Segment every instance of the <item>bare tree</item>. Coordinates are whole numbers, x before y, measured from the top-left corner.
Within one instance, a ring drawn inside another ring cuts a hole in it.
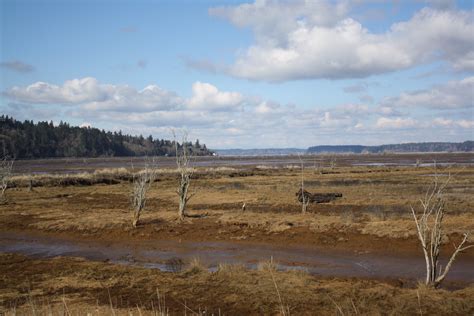
[[[178,213],[180,220],[184,220],[186,216],[186,208],[188,201],[192,198],[193,194],[189,194],[189,188],[191,177],[194,171],[192,165],[192,157],[189,152],[188,145],[187,136],[187,132],[183,132],[182,139],[182,150],[179,150],[175,132],[173,130],[173,134],[175,141],[176,157],[177,169],[180,176],[177,192],[179,201],[179,208]]]
[[[13,159],[9,160],[6,156],[1,160],[0,161],[0,186],[1,191],[0,196],[0,201],[2,202],[6,202],[6,198],[5,193],[8,187],[8,183],[11,177],[12,169],[14,161]]]
[[[420,158],[417,158],[415,162],[415,167],[418,168],[420,167],[422,162]]]
[[[151,164],[146,162],[143,170],[136,173],[133,177],[133,188],[131,196],[131,204],[133,212],[133,216],[132,225],[135,229],[137,227],[140,217],[142,211],[145,207],[147,199],[147,194],[150,188],[156,177],[156,170],[154,161],[153,159]]]
[[[302,213],[306,213],[306,211],[310,201],[310,199],[306,196],[304,186],[304,164],[303,160],[300,155],[298,155],[301,165],[301,183],[300,194],[299,199],[302,205]]]
[[[336,167],[336,163],[337,159],[335,155],[333,156],[331,156],[330,159],[329,163],[330,167],[331,170],[335,168]]]
[[[443,232],[442,228],[443,220],[445,213],[445,206],[444,191],[450,180],[450,175],[445,183],[440,184],[437,177],[427,190],[424,197],[420,199],[421,209],[420,215],[411,206],[411,210],[416,226],[418,235],[422,248],[425,259],[426,267],[426,275],[425,284],[437,288],[445,278],[448,273],[458,254],[469,248],[474,247],[474,245],[464,246],[468,239],[470,233],[465,233],[461,242],[455,249],[444,269],[439,262],[439,256],[442,243]]]

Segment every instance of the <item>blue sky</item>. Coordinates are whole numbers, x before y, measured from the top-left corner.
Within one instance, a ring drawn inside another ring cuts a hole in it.
[[[212,148],[304,147],[321,144],[376,144],[417,141],[462,141],[473,138],[474,34],[472,1],[318,1],[118,1],[0,1],[1,26],[0,111],[19,119],[67,121],[73,124],[171,138],[171,129],[187,129],[191,138],[198,138]]]

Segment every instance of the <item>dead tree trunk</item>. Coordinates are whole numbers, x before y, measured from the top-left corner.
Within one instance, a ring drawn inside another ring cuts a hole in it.
[[[138,224],[142,210],[144,209],[146,204],[148,191],[154,181],[156,177],[156,169],[154,166],[154,162],[151,167],[147,162],[144,169],[133,177],[133,189],[131,198],[131,202],[133,213],[132,225],[135,229]]]
[[[309,203],[328,203],[338,198],[342,197],[342,193],[311,193],[305,190],[300,190],[295,194],[297,197],[299,202],[302,203],[303,199]]]
[[[14,160],[10,160],[6,157],[4,157],[0,162],[0,202],[4,203],[8,201],[7,200],[5,195],[6,189],[7,191],[9,181],[10,181],[12,170]]]
[[[442,238],[443,234],[442,225],[445,212],[445,202],[443,194],[446,187],[449,182],[450,178],[443,184],[439,184],[437,176],[434,182],[428,189],[424,197],[420,199],[421,209],[420,215],[411,206],[411,211],[416,225],[418,237],[421,244],[425,260],[426,268],[426,273],[425,284],[437,288],[445,278],[448,273],[458,254],[465,250],[474,246],[474,245],[464,246],[468,239],[469,234],[465,233],[461,242],[455,249],[448,262],[444,270],[439,262],[439,256],[442,243]]]
[[[190,175],[183,173],[181,173],[181,177],[178,190],[177,191],[179,199],[179,208],[178,213],[180,220],[183,220],[186,216],[186,208],[187,204],[191,197],[191,195],[188,196],[188,191],[190,183]]]
[[[309,205],[309,200],[304,194],[302,195],[301,196],[301,200],[298,201],[302,204],[302,212],[303,214],[306,213],[308,205]],[[300,155],[297,157],[299,157],[301,164],[301,186],[300,191],[305,192],[304,187],[304,163]]]
[[[193,173],[193,169],[191,165],[191,157],[188,151],[187,133],[184,133],[182,139],[182,148],[181,152],[178,148],[178,144],[175,133],[173,131],[174,139],[175,139],[176,157],[177,169],[180,176],[177,192],[179,205],[178,214],[180,220],[184,220],[186,216],[186,208],[187,204],[193,195],[189,193],[189,188],[191,177]]]

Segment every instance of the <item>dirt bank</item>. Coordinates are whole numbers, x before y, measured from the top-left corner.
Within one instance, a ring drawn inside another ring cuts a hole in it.
[[[272,265],[262,265],[260,270],[247,270],[239,266],[221,265],[216,272],[208,272],[196,264],[179,273],[164,272],[136,267],[120,266],[108,263],[92,262],[71,258],[58,258],[45,260],[33,259],[18,255],[2,254],[0,258],[0,312],[10,312],[14,310],[19,314],[45,314],[49,312],[72,314],[78,313],[129,315],[150,314],[163,307],[172,314],[185,314],[218,315],[276,315],[282,307],[295,315],[333,315],[339,311],[345,314],[387,314],[466,315],[474,313],[474,287],[470,287],[455,291],[439,290],[435,291],[424,288],[405,288],[384,282],[359,279],[335,278],[318,278],[299,272],[280,272],[272,270]]]

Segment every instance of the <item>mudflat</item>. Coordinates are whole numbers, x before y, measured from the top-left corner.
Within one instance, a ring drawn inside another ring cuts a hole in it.
[[[417,285],[424,277],[424,263],[410,207],[417,209],[420,199],[434,178],[449,182],[445,192],[446,210],[441,258],[443,265],[464,232],[474,231],[474,168],[471,154],[411,155],[338,155],[335,165],[329,156],[304,157],[304,188],[313,193],[339,192],[343,196],[329,203],[311,204],[304,215],[295,194],[301,186],[301,167],[296,157],[220,158],[226,163],[214,163],[218,158],[200,160],[192,177],[190,190],[195,194],[188,204],[188,215],[184,221],[178,220],[177,175],[167,158],[150,190],[147,203],[137,228],[133,228],[130,201],[132,172],[140,168],[136,158],[133,170],[126,162],[107,168],[107,159],[97,164],[85,162],[87,168],[71,167],[60,160],[45,161],[47,173],[37,173],[38,161],[19,161],[7,193],[8,202],[0,207],[1,288],[1,305],[4,312],[61,309],[107,313],[152,313],[158,311],[157,304],[165,305],[172,313],[243,314],[276,314],[283,306],[295,314],[332,314],[336,312],[369,314],[383,310],[395,314],[464,314],[473,312],[474,252],[471,248],[458,257],[441,290],[433,290]]]

